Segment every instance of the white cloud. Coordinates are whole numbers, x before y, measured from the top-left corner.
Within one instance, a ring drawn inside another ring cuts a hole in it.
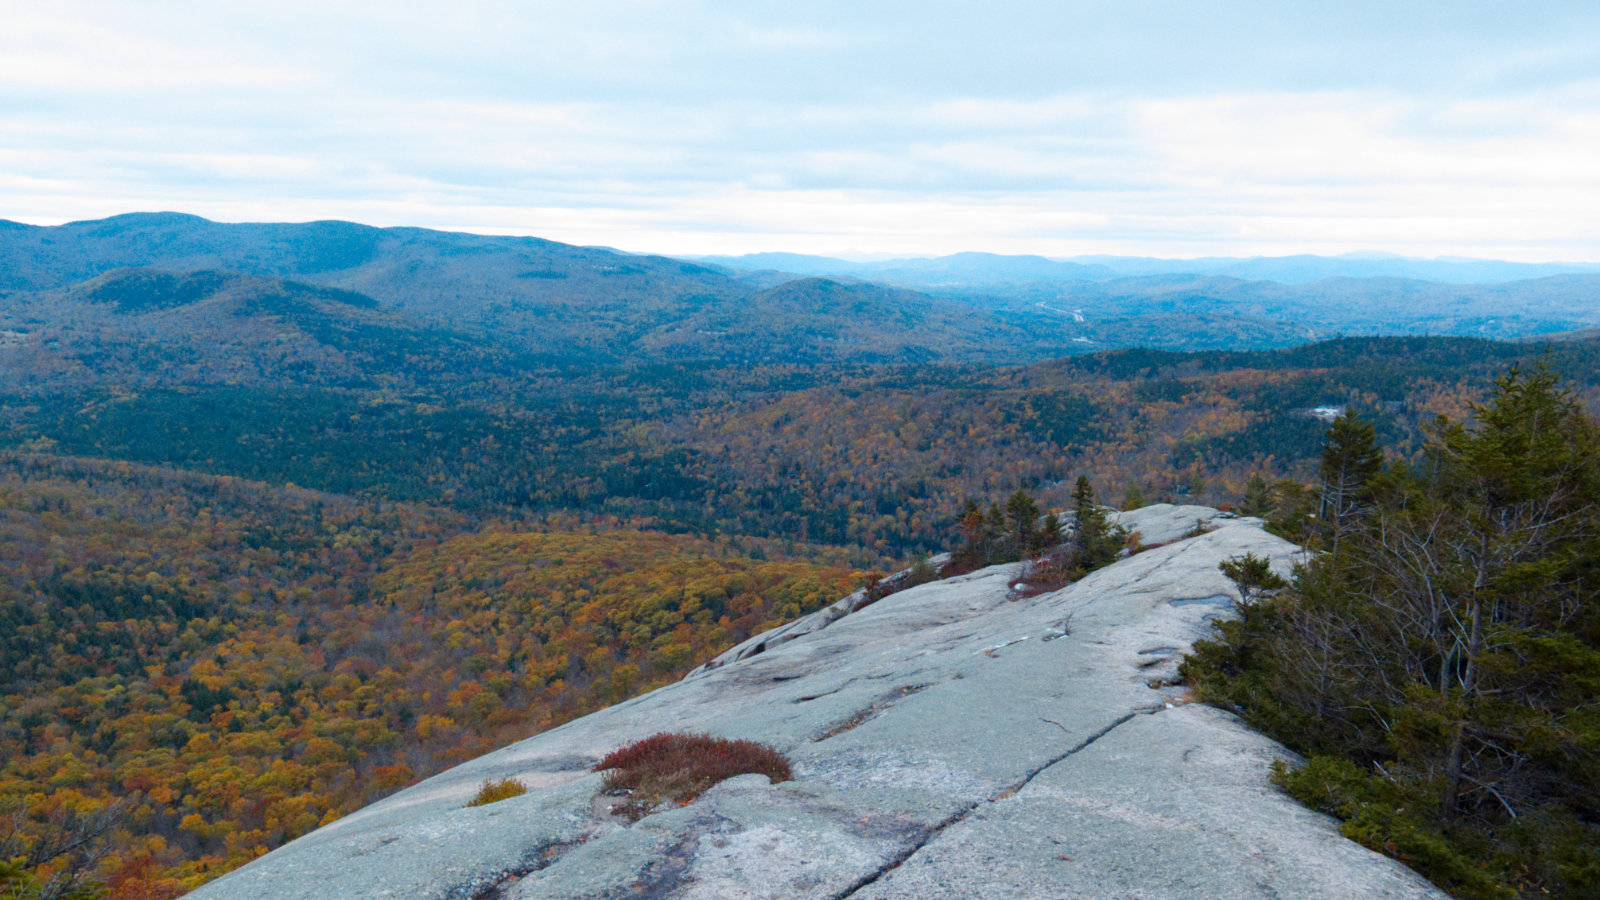
[[[313,74],[305,68],[264,58],[248,48],[182,42],[158,31],[121,30],[108,25],[94,7],[71,3],[31,7],[13,3],[5,11],[5,28],[0,29],[0,85],[24,95],[113,94],[122,98],[164,90],[203,91],[250,89],[278,89],[312,82]]]
[[[1586,50],[1600,34],[1600,13],[1580,6],[1531,3],[1506,24],[1494,5],[1455,4],[1449,29],[1423,14],[1364,4],[1314,19],[1248,3],[1200,12],[1195,5],[1147,3],[1117,13],[1093,4],[1017,3],[977,10],[964,6],[698,3],[522,4],[461,0],[444,13],[432,5],[298,2],[288,5],[68,3],[18,8],[0,40],[0,217],[49,223],[149,208],[180,209],[227,220],[329,218],[537,234],[556,239],[680,253],[771,250],[933,253],[970,249],[1057,254],[1116,252],[1181,255],[1388,250],[1405,253],[1600,259],[1600,153],[1600,61]]]

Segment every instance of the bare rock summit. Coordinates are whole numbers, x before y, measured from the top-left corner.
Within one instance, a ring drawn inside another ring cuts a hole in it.
[[[1444,895],[1403,866],[1341,837],[1332,820],[1300,806],[1269,783],[1268,766],[1289,752],[1223,712],[1195,703],[1175,678],[1177,663],[1214,617],[1228,615],[1239,597],[1217,564],[1247,552],[1269,557],[1285,571],[1299,548],[1262,530],[1259,522],[1200,507],[1157,505],[1119,516],[1151,546],[1060,591],[1024,597],[1012,590],[1021,566],[1002,565],[901,591],[869,605],[850,599],[742,645],[672,685],[566,724],[442,773],[294,841],[193,893],[200,900],[259,898],[873,898],[1432,898]],[[792,759],[796,779],[775,785],[759,774],[730,779],[692,803],[629,823],[609,812],[593,763],[620,745],[663,731],[703,732],[770,743]],[[464,806],[485,778],[521,778],[528,793],[475,809]]]

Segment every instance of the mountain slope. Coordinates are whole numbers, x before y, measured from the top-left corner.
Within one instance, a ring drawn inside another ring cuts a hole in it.
[[[859,298],[827,281],[801,280],[775,296],[698,263],[561,244],[533,238],[451,233],[412,228],[375,228],[342,221],[289,224],[225,224],[173,213],[127,215],[54,227],[15,226],[0,229],[0,299],[54,291],[128,267],[179,272],[224,271],[354,291],[375,299],[383,309],[425,325],[489,340],[542,364],[618,364],[691,358],[809,360],[899,358],[906,347],[921,347],[950,359],[1042,358],[1074,350],[1068,338],[1005,321],[962,304],[901,290],[870,289],[872,302],[858,308]],[[886,319],[911,331],[885,330]]]
[[[731,300],[746,289],[702,266],[654,257],[637,257],[529,238],[472,235],[411,228],[378,228],[338,221],[297,224],[223,224],[177,213],[133,214],[54,227],[0,230],[0,277],[0,290],[37,290],[61,287],[121,267],[148,267],[179,271],[215,269],[296,280],[361,292],[425,322],[496,337],[561,358],[604,351],[654,317],[707,302]]]
[[[845,284],[821,278],[802,278],[757,291],[735,307],[726,306],[698,311],[683,321],[658,330],[640,342],[646,347],[687,355],[731,357],[773,363],[816,362],[835,360],[875,362],[1003,356],[1005,348],[1021,348],[1024,355],[1041,342],[1037,335],[976,308],[881,285],[867,283]]]
[[[637,530],[568,530],[470,518],[450,511],[116,463],[0,453],[0,809],[33,813],[25,833],[44,832],[54,811],[124,805],[101,872],[117,898],[170,898],[317,826],[444,767],[680,676],[697,663],[762,629],[821,607],[859,582],[862,572],[784,558],[772,543],[748,555],[727,543]]]
[[[1267,782],[1267,764],[1285,751],[1216,710],[1187,703],[1181,689],[1165,687],[1183,650],[1238,598],[1216,565],[1245,551],[1264,554],[1284,568],[1297,548],[1251,524],[1198,507],[1154,507],[1127,517],[1153,541],[1177,539],[1202,519],[1215,530],[1130,557],[1060,591],[1019,600],[1009,587],[1019,570],[1010,564],[904,591],[845,615],[817,613],[810,631],[707,668],[675,684],[477,759],[338,821],[200,889],[196,899],[402,896],[542,898],[603,896],[913,898],[936,896],[1351,897],[1441,897],[1406,869],[1339,836],[1330,820],[1294,804]],[[771,743],[793,760],[795,780],[770,786],[764,776],[740,776],[684,807],[657,812],[630,826],[611,814],[591,766],[613,748],[663,730],[702,731]],[[483,779],[521,778],[529,793],[476,809],[463,807]]]
[[[783,253],[762,253],[739,256],[706,256],[693,259],[741,272],[778,271],[812,276],[847,277],[926,287],[955,285],[972,286],[992,286],[1016,283],[1097,280],[1117,277],[1120,273],[1110,266],[1053,260],[1038,256],[964,252],[932,258],[909,258],[870,262],[857,262],[826,257]]]
[[[1600,275],[1584,266],[1499,264],[1493,272],[1526,280],[1491,284],[1453,284],[1417,278],[1448,275],[1467,263],[1357,259],[1141,261],[1120,269],[1108,262],[967,253],[932,259],[861,263],[779,254],[756,257],[756,264],[788,266],[797,274],[741,269],[741,258],[722,258],[720,265],[566,245],[541,239],[366,226],[347,222],[226,224],[174,213],[140,213],[54,227],[0,227],[0,298],[59,290],[121,268],[232,272],[354,291],[377,300],[381,308],[423,325],[494,342],[533,364],[562,367],[712,360],[744,364],[759,360],[878,362],[932,357],[948,361],[1023,362],[1111,347],[1152,346],[1174,349],[1286,346],[1335,334],[1422,333],[1510,338],[1600,325]]]
[[[504,355],[479,340],[417,322],[359,293],[298,282],[212,270],[176,273],[149,269],[117,269],[68,288],[0,296],[0,325],[18,336],[0,355],[0,374],[7,374],[12,391],[109,384],[124,388],[197,384],[386,386],[406,387],[505,367]]]

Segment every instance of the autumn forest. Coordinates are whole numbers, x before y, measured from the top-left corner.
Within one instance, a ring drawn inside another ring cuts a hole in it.
[[[1434,420],[1466,421],[1511,364],[1550,366],[1590,411],[1600,407],[1600,346],[1588,339],[1508,343],[1468,337],[1360,337],[1240,350],[1085,349],[1010,312],[880,288],[806,280],[777,292],[698,265],[553,245],[356,230],[228,232],[171,219],[97,226],[67,242],[13,234],[0,243],[0,441],[0,803],[0,849],[23,852],[51,831],[96,830],[93,880],[53,895],[170,899],[299,835],[443,768],[675,679],[733,644],[962,541],[962,510],[1027,492],[1042,513],[1070,510],[1081,478],[1112,507],[1171,500],[1239,509],[1267,485],[1312,485],[1328,427],[1317,407],[1358,412],[1393,461],[1423,459]],[[47,886],[66,861],[6,852],[0,874]],[[1139,334],[1177,335],[1182,317],[1143,320]]]

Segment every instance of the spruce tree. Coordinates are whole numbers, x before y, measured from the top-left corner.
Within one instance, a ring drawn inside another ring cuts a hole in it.
[[[1453,715],[1444,761],[1444,812],[1451,817],[1463,811],[1462,793],[1471,787],[1497,791],[1501,778],[1530,764],[1517,739],[1586,742],[1571,731],[1567,705],[1575,685],[1593,681],[1600,657],[1600,601],[1593,578],[1600,555],[1600,441],[1574,398],[1560,389],[1556,375],[1543,367],[1527,376],[1515,369],[1499,381],[1493,403],[1475,410],[1477,427],[1449,426],[1439,430],[1434,491],[1443,495],[1455,512],[1439,551],[1429,555],[1443,563],[1437,586],[1450,592],[1450,606],[1441,624],[1451,643],[1439,689]],[[1599,690],[1580,702],[1588,707],[1600,700]],[[1600,793],[1590,793],[1596,811],[1600,811]],[[1527,783],[1528,773],[1517,772],[1519,786]]]
[[[961,537],[960,543],[952,555],[953,561],[963,568],[972,568],[985,564],[988,551],[985,545],[986,520],[983,511],[975,500],[968,499],[958,513],[957,521]]]
[[[1008,526],[1007,539],[1017,559],[1030,554],[1037,546],[1036,524],[1041,513],[1037,503],[1025,492],[1019,489],[1008,498],[1006,506],[1006,515]]]
[[[1113,562],[1126,537],[1126,532],[1110,523],[1106,510],[1095,504],[1092,486],[1086,476],[1080,476],[1077,480],[1072,494],[1075,522],[1074,540],[1077,546],[1080,567],[1085,571],[1091,571]]]
[[[1037,550],[1043,550],[1053,546],[1060,542],[1062,524],[1057,513],[1051,512],[1044,517],[1043,523],[1040,531]]]
[[[1264,479],[1257,474],[1252,476],[1246,487],[1240,508],[1242,514],[1250,516],[1265,516],[1273,510],[1273,501],[1272,490]]]
[[[1336,550],[1355,518],[1365,507],[1370,496],[1370,482],[1383,466],[1383,454],[1377,443],[1374,427],[1347,409],[1328,427],[1320,462],[1321,502],[1319,512],[1323,530]]]
[[[1006,515],[998,505],[991,504],[986,514],[984,532],[985,564],[1010,561],[1016,559],[1008,554],[1009,547],[1006,540],[1007,528]]]

